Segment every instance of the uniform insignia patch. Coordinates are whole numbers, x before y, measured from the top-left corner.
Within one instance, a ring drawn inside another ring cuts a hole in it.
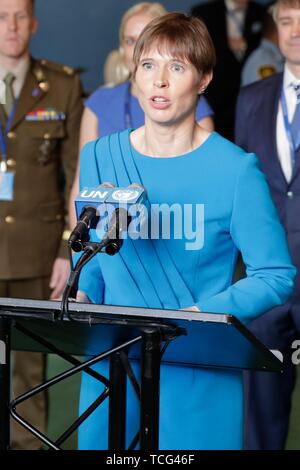
[[[268,77],[276,73],[276,69],[274,66],[270,65],[265,65],[258,68],[258,75],[260,79],[263,79]]]
[[[32,91],[32,97],[38,97],[40,94],[40,90],[38,88],[34,88]]]

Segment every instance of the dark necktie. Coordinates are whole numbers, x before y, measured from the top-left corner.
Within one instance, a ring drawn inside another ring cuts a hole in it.
[[[13,87],[13,83],[16,77],[11,73],[8,73],[3,80],[5,84],[5,102],[3,105],[4,108],[7,116],[9,116],[11,113],[13,109],[15,99],[14,96]]]

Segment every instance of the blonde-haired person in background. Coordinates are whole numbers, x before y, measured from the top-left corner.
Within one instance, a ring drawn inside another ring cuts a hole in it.
[[[127,74],[128,72],[127,68],[125,67],[121,57],[119,49],[113,49],[108,55],[105,61],[103,71],[104,84],[108,86],[114,86],[123,82],[127,80],[128,78]]]
[[[115,66],[114,79],[116,86],[100,87],[87,99],[81,123],[80,138],[80,149],[88,142],[97,138],[130,128],[136,129],[144,124],[144,113],[139,104],[135,84],[131,82],[130,78],[134,68],[133,59],[133,53],[136,42],[143,29],[152,19],[164,15],[168,11],[159,3],[143,2],[135,5],[128,10],[122,18],[119,31],[120,45],[119,51],[111,58]],[[212,117],[214,113],[202,95],[198,103],[196,111],[196,119],[202,127],[209,131],[214,131],[214,126]],[[72,229],[76,221],[73,201],[78,193],[78,170],[71,193],[69,209],[70,223]]]
[[[126,11],[121,20],[119,31],[119,48],[114,50],[109,53],[104,66],[104,80],[106,84],[118,85],[130,79],[132,71],[132,60],[134,47],[137,39],[135,32],[135,16],[145,15],[153,19],[158,16],[161,16],[167,13],[167,11],[164,6],[157,2],[153,3],[149,2],[142,2],[133,6]],[[133,17],[134,21],[130,21]]]

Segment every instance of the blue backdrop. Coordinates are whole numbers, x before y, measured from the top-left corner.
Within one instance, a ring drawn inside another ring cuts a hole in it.
[[[75,67],[81,67],[87,70],[81,76],[85,89],[90,92],[103,82],[103,64],[108,53],[118,46],[118,36],[120,20],[126,9],[138,2],[134,0],[36,0],[36,13],[40,24],[39,29],[32,41],[31,48],[33,55],[38,58],[45,58]],[[189,11],[192,5],[203,2],[208,0],[162,0],[161,3],[170,11]],[[263,3],[268,0],[259,0]]]
[[[121,17],[126,10],[137,2],[133,0],[36,0],[36,15],[39,20],[39,29],[32,41],[31,48],[33,55],[38,58],[45,58],[75,67],[84,67],[86,71],[81,76],[86,90],[91,91],[101,84],[103,79],[102,71],[105,58],[110,51],[118,46],[118,34]],[[188,11],[193,4],[198,3],[197,0],[167,0],[160,2],[169,10]]]

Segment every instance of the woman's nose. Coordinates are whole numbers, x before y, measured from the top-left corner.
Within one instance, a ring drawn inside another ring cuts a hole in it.
[[[168,83],[166,79],[159,79],[155,80],[155,83],[154,83],[156,87],[160,88],[164,88],[168,86]]]
[[[167,67],[159,67],[156,72],[155,74],[154,81],[154,85],[158,88],[163,88],[168,87],[169,83],[168,76],[168,70],[165,68]]]

